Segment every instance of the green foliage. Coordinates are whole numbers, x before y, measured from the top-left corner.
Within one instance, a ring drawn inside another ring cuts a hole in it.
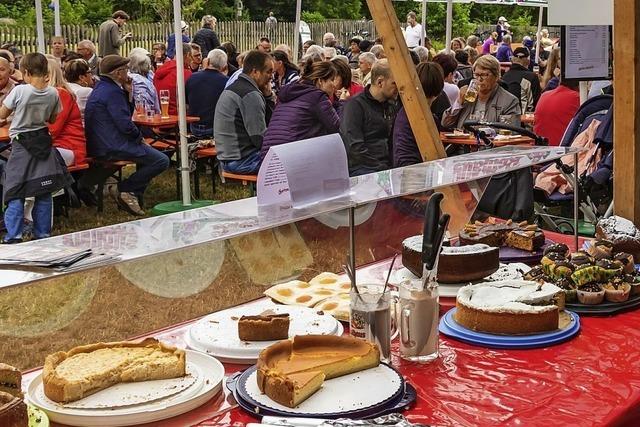
[[[112,12],[112,0],[81,0],[81,3],[84,7],[84,19],[86,23],[91,24],[99,24],[105,21],[111,16]]]
[[[329,19],[359,19],[361,16],[362,0],[309,0],[305,2],[305,10],[312,10],[317,12]]]
[[[324,22],[327,20],[326,19],[321,13],[317,12],[302,11],[301,15],[301,19],[307,23],[319,23]]]

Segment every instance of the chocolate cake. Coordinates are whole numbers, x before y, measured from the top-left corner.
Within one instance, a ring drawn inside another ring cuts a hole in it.
[[[443,247],[438,262],[438,281],[442,283],[463,283],[482,279],[496,272],[499,267],[499,249],[485,244],[454,247]],[[416,276],[421,277],[423,272],[422,255],[422,235],[407,238],[403,243],[402,261],[404,266]]]
[[[501,223],[484,223],[477,221],[472,224],[467,224],[459,234],[461,245],[470,245],[480,243],[495,247],[505,246],[527,251],[534,252],[545,244],[545,238],[544,233],[540,230],[536,224],[530,224],[525,221],[520,223],[516,223],[509,221]]]
[[[596,238],[610,240],[613,244],[613,253],[624,252],[631,254],[636,259],[640,259],[640,230],[630,221],[624,218],[617,216],[612,216],[597,222],[596,229]]]
[[[29,423],[26,403],[21,399],[16,397],[11,394],[3,392],[0,392],[0,426],[5,427],[27,427]]]

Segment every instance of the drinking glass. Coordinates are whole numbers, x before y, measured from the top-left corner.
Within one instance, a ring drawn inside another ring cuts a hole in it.
[[[464,99],[467,102],[471,103],[475,103],[477,99],[478,93],[478,85],[477,80],[473,79],[474,80],[471,80],[467,88]]]
[[[400,285],[399,293],[398,322],[400,333],[400,357],[413,362],[426,363],[433,361],[438,357],[438,345],[439,299],[437,283],[423,287],[422,280],[405,280]]]
[[[145,104],[141,97],[142,96],[137,96],[135,100],[135,110],[136,116],[141,117],[145,116]]]
[[[350,334],[355,337],[364,339],[373,343],[377,344],[380,350],[381,360],[388,362],[391,360],[391,341],[397,334],[397,329],[396,322],[392,320],[392,305],[394,309],[398,299],[393,298],[389,289],[383,292],[385,286],[379,285],[374,285],[362,284],[358,286],[359,294],[352,289],[350,295],[351,299],[350,308]]]
[[[162,118],[168,118],[169,116],[169,105],[170,97],[169,90],[160,90],[159,95],[160,93],[160,97],[161,114]]]

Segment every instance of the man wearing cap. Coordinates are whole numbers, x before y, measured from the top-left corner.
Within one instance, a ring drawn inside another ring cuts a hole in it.
[[[169,59],[174,59],[176,51],[176,40],[175,33],[173,33],[168,36],[167,43],[167,50],[166,54]],[[190,43],[191,40],[187,33],[189,28],[185,21],[181,21],[181,31],[182,29],[181,37],[183,43]]]
[[[541,95],[541,88],[539,79],[537,74],[529,70],[530,58],[530,50],[526,47],[519,47],[514,50],[511,60],[512,64],[509,71],[506,72],[502,78],[503,82],[507,84],[509,92],[521,100],[521,104],[522,112],[533,111]]]
[[[98,49],[98,56],[103,57],[114,54],[119,54],[119,49],[126,41],[133,36],[130,32],[121,37],[120,32],[121,27],[129,20],[129,16],[122,10],[118,10],[112,14],[112,19],[104,22],[99,26]]]
[[[116,55],[108,55],[101,60],[100,67],[101,80],[96,85],[87,102],[85,113],[85,129],[88,155],[95,159],[108,161],[125,160],[136,162],[136,171],[110,191],[120,208],[134,215],[140,216],[145,214],[140,205],[139,200],[152,179],[164,171],[169,167],[169,160],[167,156],[144,143],[142,134],[132,120],[133,108],[131,101],[131,81],[127,75],[129,59]],[[115,171],[97,166],[92,168],[78,184],[81,191],[89,191],[97,184],[105,180]]]

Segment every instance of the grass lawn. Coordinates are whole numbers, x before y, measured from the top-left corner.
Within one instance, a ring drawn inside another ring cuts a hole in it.
[[[140,218],[118,209],[115,200],[106,194],[104,200],[104,212],[100,213],[93,207],[83,206],[77,209],[70,209],[68,218],[61,216],[55,216],[52,235],[58,235],[126,222]],[[150,217],[153,206],[159,203],[176,200],[176,185],[174,164],[172,167],[161,175],[153,179],[144,196],[144,210]],[[200,188],[201,198],[211,200],[217,200],[221,202],[225,202],[252,196],[249,188],[235,183],[222,184],[217,177],[215,196],[212,192],[210,175],[206,175],[201,170],[200,177]],[[133,167],[124,169],[124,176],[133,172]],[[192,174],[192,200],[193,198],[193,183],[194,177]]]

